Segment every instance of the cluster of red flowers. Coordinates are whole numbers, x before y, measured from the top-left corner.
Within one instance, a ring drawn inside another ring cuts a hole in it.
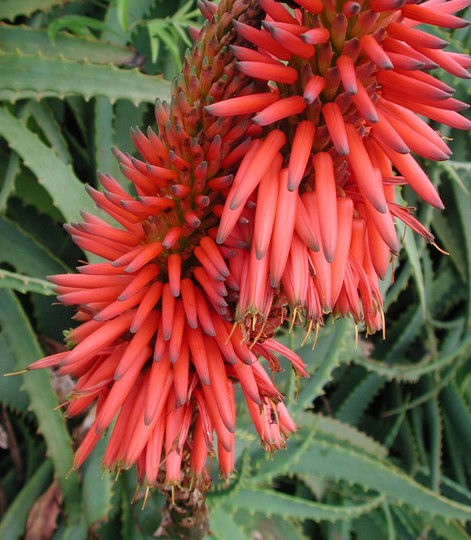
[[[228,478],[234,468],[235,386],[238,382],[262,444],[270,451],[284,447],[286,437],[297,429],[264,365],[280,371],[277,353],[286,357],[300,376],[308,375],[299,357],[273,339],[274,332],[287,320],[311,329],[322,324],[324,315],[349,316],[372,332],[382,327],[382,301],[377,285],[399,247],[393,218],[398,218],[433,243],[433,238],[406,209],[395,202],[395,186],[408,183],[426,202],[442,208],[439,195],[411,153],[433,160],[447,159],[451,153],[442,139],[418,114],[464,130],[471,124],[457,113],[466,106],[450,96],[454,90],[426,72],[439,66],[457,76],[468,77],[469,58],[443,50],[447,42],[414,27],[421,22],[453,29],[467,24],[453,14],[469,4],[469,0],[429,0],[419,5],[398,0],[366,0],[362,1],[302,0],[284,3],[273,0],[222,0],[218,7],[204,0],[198,3],[207,21],[201,31],[194,32],[195,46],[186,56],[182,73],[173,83],[171,103],[157,103],[155,113],[158,132],[134,130],[131,135],[143,161],[114,150],[122,171],[138,193],[132,197],[112,176],[100,175],[103,190],[88,189],[96,204],[118,223],[114,226],[92,214],[83,214],[83,222],[67,226],[76,244],[106,261],[78,267],[78,273],[51,277],[61,303],[78,306],[75,318],[81,324],[66,336],[69,349],[31,364],[30,369],[54,366],[78,380],[67,408],[67,416],[77,415],[96,402],[96,419],[77,452],[74,466],[79,468],[105,430],[113,429],[102,464],[111,470],[127,469],[137,462],[138,478],[148,486],[181,484],[190,478],[207,480],[207,457],[216,453],[221,473]]]

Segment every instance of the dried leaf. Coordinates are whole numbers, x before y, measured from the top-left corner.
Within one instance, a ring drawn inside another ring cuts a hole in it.
[[[59,485],[57,481],[53,481],[49,488],[37,500],[32,507],[28,515],[26,529],[25,540],[50,540],[57,526],[57,518],[60,511],[61,494]]]

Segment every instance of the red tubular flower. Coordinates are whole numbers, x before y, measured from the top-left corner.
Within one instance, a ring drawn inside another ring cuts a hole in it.
[[[299,374],[306,375],[300,358],[269,340],[277,324],[265,329],[264,337],[253,350],[233,320],[241,276],[235,273],[231,258],[245,243],[236,229],[219,245],[215,243],[218,209],[226,199],[239,154],[249,136],[249,122],[239,118],[217,119],[203,109],[210,101],[216,106],[229,96],[238,95],[238,104],[248,116],[275,101],[271,94],[251,94],[264,85],[238,74],[234,59],[228,45],[240,46],[230,21],[237,18],[249,28],[261,18],[257,2],[223,0],[218,11],[213,11],[211,4],[203,3],[203,10],[211,19],[199,34],[196,46],[185,58],[183,73],[174,84],[170,104],[157,103],[155,113],[159,132],[132,130],[132,139],[144,160],[137,159],[114,150],[123,173],[132,183],[138,197],[131,197],[112,176],[100,175],[103,191],[87,190],[97,205],[118,223],[114,226],[91,214],[83,214],[84,222],[67,226],[77,245],[103,258],[104,262],[79,266],[78,273],[50,277],[63,304],[78,306],[75,318],[82,323],[67,335],[68,351],[32,363],[30,370],[55,365],[59,372],[78,379],[66,410],[68,417],[79,414],[96,401],[96,419],[76,453],[74,467],[79,468],[105,430],[113,429],[102,464],[110,470],[126,469],[137,463],[138,479],[148,486],[181,484],[196,476],[207,483],[206,457],[214,453],[213,432],[217,434],[217,453],[221,474],[227,478],[234,469],[234,435],[236,419],[233,384],[239,383],[264,447],[273,450],[284,446],[286,437],[297,428],[282,404],[282,398],[258,358],[264,357],[272,368],[279,368],[273,350],[285,355]],[[274,131],[261,146],[264,171],[285,141],[283,133]],[[242,210],[246,201],[241,193],[233,203]],[[266,427],[267,416],[277,418]]]
[[[411,153],[433,160],[445,160],[452,154],[443,139],[422,119],[421,115],[459,129],[469,129],[471,123],[459,114],[467,106],[452,97],[453,89],[427,73],[438,66],[458,77],[468,78],[469,57],[444,50],[449,43],[416,27],[421,24],[455,29],[469,24],[454,14],[469,5],[469,0],[428,0],[422,3],[382,0],[339,3],[316,0],[293,1],[259,0],[266,16],[259,31],[240,21],[233,23],[236,30],[250,45],[233,48],[239,70],[265,85],[266,98],[259,89],[252,105],[252,123],[263,128],[260,140],[251,141],[226,200],[216,239],[221,246],[233,234],[239,235],[243,221],[253,224],[244,232],[251,255],[239,251],[231,265],[248,271],[247,291],[241,290],[237,314],[246,324],[247,335],[263,335],[265,324],[269,326],[273,310],[282,310],[287,303],[291,311],[291,323],[302,322],[309,327],[322,323],[325,312],[340,316],[351,315],[357,324],[364,323],[369,333],[382,328],[382,303],[377,280],[384,277],[391,259],[399,249],[393,218],[398,218],[432,242],[434,237],[417,222],[409,210],[395,204],[394,185],[407,184],[431,206],[444,208],[438,193]],[[208,113],[228,117],[238,114],[238,97],[205,107]]]

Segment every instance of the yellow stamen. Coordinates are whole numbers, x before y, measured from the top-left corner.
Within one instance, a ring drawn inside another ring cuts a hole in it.
[[[309,339],[311,335],[312,330],[313,322],[314,321],[310,320],[308,326],[307,332],[301,344],[301,346],[304,346],[305,344]]]
[[[233,333],[234,333],[238,323],[236,322],[235,321],[232,327],[231,331],[227,338],[225,342],[226,344],[231,340]]]
[[[264,327],[265,329],[266,322],[264,322],[261,327],[254,340],[252,344],[250,345],[249,350],[252,349],[260,338],[263,333]]]
[[[70,403],[70,400],[65,402],[61,404],[60,404],[54,408],[53,407],[53,411],[56,411],[66,406]]]
[[[15,372],[7,373],[2,376],[6,377],[9,377],[23,374],[28,372],[30,370],[24,369],[23,370]]]
[[[291,318],[290,322],[289,333],[291,333],[293,329],[296,319],[297,311],[297,307],[295,307],[291,315],[290,320]]]
[[[448,256],[451,255],[448,252],[441,248],[434,242],[432,242],[431,245],[433,246],[441,253]]]
[[[317,344],[319,332],[320,325],[318,320],[316,323],[316,327],[314,340],[312,348],[312,350],[314,350]]]
[[[142,512],[145,508],[148,498],[150,492],[150,488],[151,487],[147,486],[145,492],[143,503],[141,508]]]
[[[141,484],[138,484],[136,487],[134,494],[131,500],[131,505],[132,503],[133,505],[137,498],[139,490],[140,490]]]

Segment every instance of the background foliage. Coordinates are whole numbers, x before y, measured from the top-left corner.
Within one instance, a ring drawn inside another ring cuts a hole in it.
[[[227,484],[216,480],[208,501],[212,539],[251,539],[436,539],[459,540],[469,538],[471,510],[471,188],[470,135],[440,127],[444,136],[452,138],[453,161],[426,166],[447,207],[443,214],[418,205],[418,216],[435,232],[438,244],[451,254],[446,257],[406,230],[402,255],[384,284],[388,339],[376,335],[355,343],[354,324],[347,319],[321,329],[314,352],[308,344],[301,348],[302,332],[282,336],[310,365],[311,379],[298,382],[288,371],[277,378],[301,431],[289,441],[288,450],[271,457],[263,452],[242,405],[238,413],[237,476]],[[85,257],[62,230],[62,222],[79,220],[79,210],[93,209],[83,183],[95,185],[97,169],[122,177],[110,150],[111,146],[133,153],[128,132],[130,126],[153,124],[153,99],[169,96],[169,81],[180,69],[182,53],[188,44],[187,24],[200,24],[194,2],[153,0],[79,1],[51,0],[3,0],[0,6],[0,374],[12,372],[61,347],[63,329],[70,327],[70,310],[54,305],[46,275],[72,271],[77,260]],[[71,381],[44,371],[0,379],[0,539],[150,539],[159,526],[163,498],[155,493],[142,511],[139,493],[135,505],[129,505],[137,486],[132,470],[115,479],[101,472],[100,460],[106,441],[101,441],[81,472],[67,477],[75,447],[91,421],[87,416],[67,423],[55,408],[66,399]],[[471,32],[465,28],[447,36],[456,50],[464,53],[471,43]],[[471,83],[445,76],[446,82],[457,88],[457,98],[468,101]],[[416,205],[412,192],[402,193],[410,205]]]

